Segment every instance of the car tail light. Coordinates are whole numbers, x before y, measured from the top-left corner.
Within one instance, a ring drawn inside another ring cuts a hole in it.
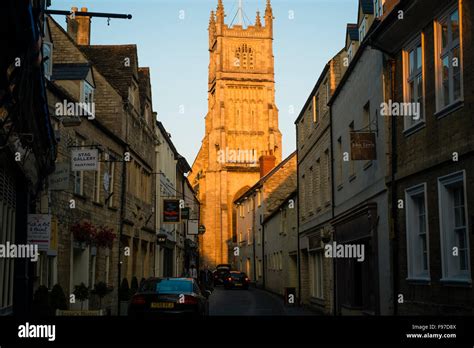
[[[132,299],[132,304],[137,305],[144,305],[146,302],[145,297],[141,296],[134,296]]]
[[[232,281],[232,278],[230,277],[229,276],[228,281]]]
[[[196,297],[189,295],[185,295],[184,298],[184,304],[189,304],[193,305],[198,303],[198,299]]]
[[[248,277],[247,277],[245,277],[245,281],[247,281],[248,283],[249,279]]]

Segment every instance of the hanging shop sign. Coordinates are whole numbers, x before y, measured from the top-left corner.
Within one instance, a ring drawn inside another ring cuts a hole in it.
[[[199,221],[197,220],[188,220],[187,235],[198,235],[199,233]]]
[[[72,149],[71,152],[71,171],[98,171],[98,149]]]
[[[184,207],[186,208],[181,208],[181,220],[189,220],[190,216],[190,208],[188,207]]]
[[[180,201],[176,199],[164,199],[163,202],[163,223],[179,223],[180,221]]]
[[[376,140],[374,132],[350,132],[351,140],[351,160],[376,160]]]
[[[28,244],[34,244],[38,245],[38,250],[48,252],[50,244],[51,226],[51,214],[28,214],[27,221],[27,238]]]
[[[49,183],[49,189],[56,191],[63,190],[67,190],[69,185],[70,169],[69,164],[64,162],[62,163],[57,163],[55,171],[49,175],[48,179]]]

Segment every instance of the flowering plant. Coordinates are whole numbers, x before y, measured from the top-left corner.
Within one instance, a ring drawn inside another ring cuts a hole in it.
[[[97,246],[102,247],[106,247],[111,248],[116,237],[114,233],[112,228],[108,228],[104,226],[101,226],[96,232],[94,236],[94,240]]]
[[[76,241],[80,243],[85,243],[89,245],[92,241],[96,233],[96,229],[90,222],[86,221],[82,221],[73,225],[72,224],[71,231],[75,240]]]

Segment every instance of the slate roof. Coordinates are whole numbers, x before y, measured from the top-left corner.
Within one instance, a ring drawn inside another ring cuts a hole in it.
[[[359,36],[358,25],[356,24],[347,24],[347,33],[349,34],[350,40],[355,41],[359,41]]]
[[[87,76],[92,66],[88,63],[68,63],[66,64],[54,64],[53,67],[52,80],[84,80]]]
[[[373,0],[360,0],[360,5],[364,14],[374,14],[374,5]]]
[[[137,49],[136,45],[91,45],[89,46],[78,46],[81,50],[89,59],[97,69],[117,91],[121,94],[122,98],[128,98],[128,89],[134,77],[138,79],[136,72],[138,68]],[[128,57],[130,61],[130,66],[126,66],[125,61]]]

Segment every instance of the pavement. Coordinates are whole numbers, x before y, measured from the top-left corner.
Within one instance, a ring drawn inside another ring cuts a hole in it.
[[[210,303],[209,312],[210,316],[307,316],[318,315],[313,312],[303,307],[295,307],[285,306],[283,298],[264,290],[251,287],[247,290],[239,289],[226,290],[221,286],[215,288],[212,294],[209,298]]]

